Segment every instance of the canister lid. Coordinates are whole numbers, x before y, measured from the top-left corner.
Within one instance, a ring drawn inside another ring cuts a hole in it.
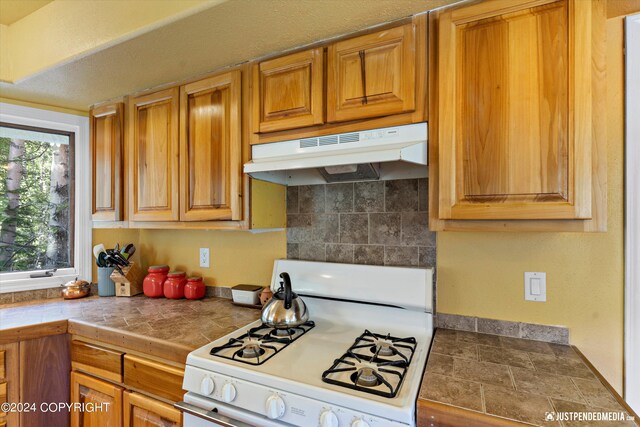
[[[233,287],[232,286],[232,290],[245,291],[253,292],[259,290],[263,289],[262,288],[261,286],[244,284],[240,284]]]
[[[148,272],[151,273],[156,272],[160,272],[169,271],[170,267],[167,265],[153,265],[148,267]]]
[[[182,277],[186,276],[186,273],[182,271],[173,271],[168,273],[168,277]]]

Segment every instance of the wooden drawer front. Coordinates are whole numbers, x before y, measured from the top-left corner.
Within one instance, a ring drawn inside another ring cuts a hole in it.
[[[130,387],[146,391],[157,396],[161,397],[174,401],[181,401],[184,393],[182,385],[184,374],[184,370],[147,359],[127,354],[124,357],[124,384]]]
[[[117,382],[122,382],[122,363],[123,353],[90,344],[80,341],[72,341],[71,351],[72,367],[75,370],[80,370],[110,380]]]

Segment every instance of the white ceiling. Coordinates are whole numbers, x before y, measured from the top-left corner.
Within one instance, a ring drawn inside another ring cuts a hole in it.
[[[0,24],[5,25],[9,25],[19,20],[53,1],[54,0],[0,0]]]
[[[191,77],[268,54],[361,29],[377,24],[397,19],[455,2],[455,0],[230,0],[137,37],[20,81],[16,84],[0,83],[0,96],[15,99],[81,110],[86,110],[91,104],[159,85]]]

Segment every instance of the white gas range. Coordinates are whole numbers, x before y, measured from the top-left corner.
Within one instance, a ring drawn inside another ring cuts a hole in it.
[[[274,266],[271,287],[274,293],[279,286],[279,276],[283,271],[289,273],[294,291],[304,299],[310,314],[310,322],[290,330],[271,330],[257,321],[188,354],[183,387],[187,391],[183,401],[176,405],[184,411],[184,427],[202,427],[214,425],[240,426],[287,426],[358,427],[415,426],[415,405],[433,332],[432,311],[432,269],[388,267],[286,260],[277,260]]]

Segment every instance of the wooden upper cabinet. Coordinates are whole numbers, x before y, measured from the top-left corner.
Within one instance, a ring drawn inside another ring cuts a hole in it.
[[[592,78],[592,29],[591,1],[573,0],[511,0],[478,3],[439,14],[437,90],[439,189],[439,219],[589,219],[592,214]]]
[[[324,120],[323,48],[317,48],[261,62],[253,66],[253,108],[254,132],[269,132],[322,124]]]
[[[182,416],[181,412],[170,405],[152,398],[136,393],[124,391],[124,427],[178,427],[182,426]]]
[[[123,388],[93,377],[75,372],[71,372],[71,403],[85,406],[94,405],[100,410],[88,411],[72,410],[70,422],[71,427],[122,427],[122,398]]]
[[[100,220],[118,221],[123,219],[123,136],[124,132],[123,117],[123,104],[119,102],[100,106],[90,110],[90,130],[92,173],[92,220]]]
[[[129,218],[135,221],[174,221],[179,219],[179,203],[178,199],[179,187],[178,135],[179,125],[179,90],[177,87],[145,95],[131,98],[129,102],[129,160]]]
[[[180,96],[180,220],[185,221],[220,220],[242,220],[242,209],[241,106],[241,71],[234,71],[181,86]]]
[[[411,23],[405,25],[337,42],[328,47],[327,84],[327,121],[335,122],[383,116],[413,111],[416,104],[415,79],[416,67],[416,42],[415,25]]]

